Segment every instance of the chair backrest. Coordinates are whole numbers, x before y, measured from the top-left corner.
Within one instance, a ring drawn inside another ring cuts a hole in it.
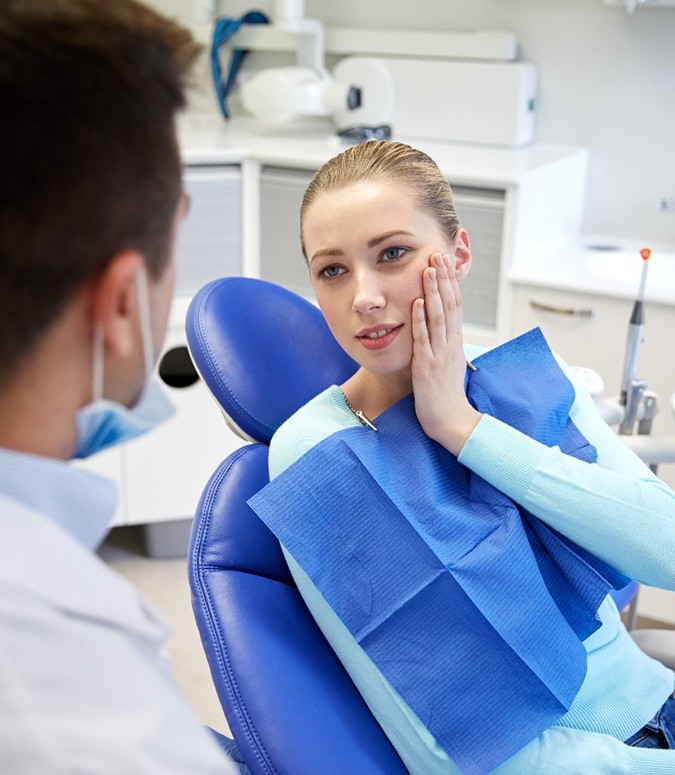
[[[266,444],[248,444],[230,455],[213,474],[202,494],[192,529],[189,553],[189,575],[194,613],[216,689],[232,733],[251,772],[284,775],[396,775],[407,771],[307,610],[289,572],[276,539],[245,502],[268,482]],[[248,436],[267,442],[278,425],[302,404],[329,385],[347,379],[356,365],[341,352],[315,306],[283,289],[261,281],[229,278],[210,283],[192,300],[186,322],[190,350],[200,373],[230,419]]]
[[[357,364],[344,353],[331,334],[319,309],[307,300],[275,284],[251,278],[231,277],[212,281],[196,294],[189,307],[186,323],[188,347],[198,372],[233,425],[249,440],[268,443],[276,430],[290,415],[329,385],[342,383],[357,370]]]

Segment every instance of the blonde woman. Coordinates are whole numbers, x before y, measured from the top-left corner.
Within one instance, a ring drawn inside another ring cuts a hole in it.
[[[462,772],[537,773],[675,773],[675,707],[673,673],[638,650],[628,634],[607,591],[624,577],[675,590],[675,497],[603,423],[587,393],[571,381],[536,332],[488,353],[463,341],[461,283],[472,262],[469,237],[457,218],[450,188],[431,157],[402,143],[373,141],[350,148],[323,165],[309,185],[301,207],[301,240],[317,300],[335,338],[360,367],[343,385],[329,387],[281,426],[271,443],[269,505],[265,490],[252,504],[280,538],[292,572],[307,605],[410,772],[425,775]],[[427,566],[435,571],[417,584]],[[427,542],[412,550],[422,532]]]

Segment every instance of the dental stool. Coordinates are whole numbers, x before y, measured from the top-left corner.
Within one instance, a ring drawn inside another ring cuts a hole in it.
[[[253,774],[300,775],[405,775],[405,768],[311,616],[295,586],[276,538],[250,509],[246,501],[268,482],[267,448],[275,430],[300,407],[330,385],[343,383],[358,368],[335,341],[317,307],[289,291],[262,280],[234,277],[213,281],[200,290],[191,301],[186,320],[187,341],[195,366],[223,412],[228,424],[249,443],[227,457],[209,479],[198,505],[190,539],[188,564],[193,610],[220,703],[243,758]],[[675,632],[636,630],[631,635],[647,634],[642,649],[675,668]],[[614,593],[620,609],[635,595],[636,584]]]
[[[253,279],[227,278],[209,283],[194,297],[187,315],[187,340],[194,364],[235,430],[250,443],[228,456],[210,478],[199,503],[191,535],[188,566],[194,613],[219,700],[241,754],[252,773],[286,775],[403,775],[407,771],[307,610],[288,569],[277,540],[245,502],[269,481],[267,465],[268,445],[275,430],[293,412],[329,385],[345,381],[358,367],[335,342],[319,310],[309,302],[276,285]]]

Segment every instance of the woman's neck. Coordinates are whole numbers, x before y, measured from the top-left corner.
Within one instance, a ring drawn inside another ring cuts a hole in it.
[[[354,408],[361,411],[372,420],[381,414],[412,391],[412,382],[410,374],[380,376],[361,368],[349,379],[341,385],[341,389]]]

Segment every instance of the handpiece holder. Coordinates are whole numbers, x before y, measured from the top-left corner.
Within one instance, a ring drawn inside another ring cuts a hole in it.
[[[624,408],[623,416],[619,428],[619,435],[633,435],[636,421],[638,418],[638,410],[649,385],[646,381],[639,379],[632,379],[628,384],[624,403],[622,394],[622,401]],[[646,419],[643,412],[639,424],[638,433],[651,433],[652,416],[648,419]]]
[[[619,434],[623,436],[634,436],[637,421],[637,436],[651,436],[653,420],[658,411],[658,400],[655,393],[648,390],[650,383],[634,376],[639,358],[639,351],[643,341],[644,325],[643,301],[639,300],[635,303],[630,323],[627,343],[621,394],[618,404],[621,411],[619,417]],[[633,443],[629,444],[643,459],[655,474],[659,462],[671,462],[669,453],[666,460],[662,460],[662,451],[651,451],[653,446],[646,446],[644,441],[638,443],[638,448]]]
[[[636,411],[632,422],[625,420],[626,408],[618,395],[612,398],[596,398],[596,405],[600,414],[609,426],[624,426],[622,437],[627,446],[636,454],[656,473],[659,465],[675,463],[675,435],[655,436],[651,434],[653,420],[660,408],[656,393],[646,389],[637,389],[634,396]],[[675,393],[672,400],[673,413],[675,416]],[[637,433],[632,433],[635,429],[635,421],[637,421]],[[640,398],[636,400],[639,392]]]

